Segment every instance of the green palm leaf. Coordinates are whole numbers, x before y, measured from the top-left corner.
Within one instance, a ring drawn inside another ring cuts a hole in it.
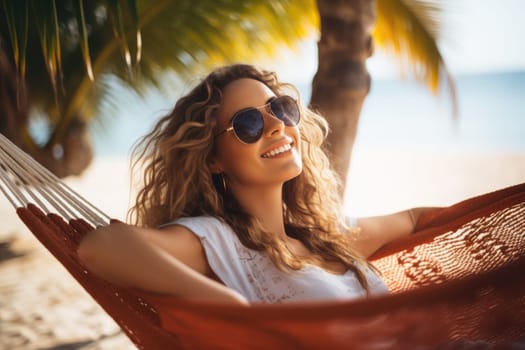
[[[90,48],[87,29],[86,20],[84,12],[84,5],[83,0],[77,0],[76,5],[76,11],[78,18],[77,22],[80,34],[80,46],[82,53],[83,59],[86,67],[86,71],[88,78],[92,81],[94,80],[94,76],[92,66],[90,52]]]
[[[298,40],[318,35],[319,19],[315,0],[296,1],[292,0],[149,0],[66,0],[58,2],[54,0],[2,0],[6,26],[0,24],[0,37],[7,26],[13,56],[20,72],[25,71],[26,64],[31,73],[26,76],[33,105],[51,118],[54,131],[50,143],[60,142],[70,123],[76,118],[88,119],[103,115],[101,108],[104,96],[111,96],[109,84],[96,84],[92,81],[110,74],[140,94],[150,87],[162,88],[167,71],[176,72],[179,79],[192,79],[217,65],[239,61],[263,64],[286,48],[292,47]],[[405,53],[403,57],[409,62],[414,62],[416,77],[425,81],[436,92],[443,75],[451,81],[436,44],[439,8],[432,1],[400,0],[377,0],[377,26],[374,34],[377,44],[397,54]],[[85,71],[79,70],[78,61],[84,61]],[[30,4],[35,9],[28,14],[27,9]],[[37,52],[40,48],[44,58],[43,62]],[[57,89],[58,80],[63,88]]]
[[[62,76],[61,71],[61,46],[57,12],[55,0],[44,0],[40,1],[32,2],[34,21],[42,50],[44,61],[52,87],[53,97],[49,100],[55,102],[54,107],[58,108],[59,104],[58,95],[58,84],[57,77]],[[49,113],[50,118],[57,120],[59,117],[58,113]]]
[[[24,0],[16,1],[2,0],[2,7],[5,13],[5,18],[10,38],[13,55],[13,60],[22,78],[25,78],[26,68],[26,53],[28,34],[28,14],[29,10],[28,1]]]
[[[409,66],[416,79],[425,83],[430,88],[432,92],[437,93],[444,77],[453,101],[454,114],[456,114],[456,99],[455,85],[437,45],[440,26],[440,17],[442,10],[437,1],[421,0],[376,0],[377,12],[376,24],[373,34],[374,39],[378,46],[388,52],[392,52],[400,59],[402,67]]]
[[[125,32],[105,40],[104,44],[92,50],[93,70],[95,78],[108,72],[127,82],[139,93],[149,86],[162,86],[166,70],[176,72],[181,77],[188,77],[201,73],[210,67],[228,62],[243,61],[253,62],[268,59],[284,48],[291,46],[299,40],[315,33],[318,17],[313,0],[304,1],[300,7],[295,1],[273,1],[263,2],[251,0],[241,1],[224,0],[191,2],[187,1],[162,0],[139,2],[137,7],[139,23]],[[85,76],[72,92],[54,136],[55,140],[60,139],[61,134],[78,110],[87,111],[86,104],[94,105],[100,93],[93,94],[91,82]],[[143,42],[140,66],[140,74],[130,77],[129,71],[120,64],[121,60],[118,50],[121,37],[132,38],[136,37],[139,26]],[[267,22],[262,15],[275,17],[275,13],[288,16],[287,20],[283,17]]]

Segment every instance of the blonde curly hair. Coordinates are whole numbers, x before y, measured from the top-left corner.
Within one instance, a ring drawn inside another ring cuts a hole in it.
[[[191,91],[177,102],[172,112],[160,119],[151,132],[144,136],[133,152],[134,159],[133,170],[142,164],[144,185],[138,193],[135,204],[130,210],[129,217],[136,224],[154,228],[180,217],[213,216],[229,224],[246,247],[267,253],[277,267],[284,271],[288,269],[297,270],[302,268],[308,263],[320,266],[324,262],[337,262],[354,271],[364,287],[368,291],[368,284],[363,269],[368,263],[351,248],[352,234],[341,218],[340,183],[335,173],[330,167],[329,161],[321,146],[328,132],[328,125],[324,118],[298,103],[301,114],[300,127],[303,170],[300,175],[283,184],[283,207],[285,228],[288,235],[302,242],[312,253],[312,257],[307,259],[293,255],[285,244],[270,232],[266,232],[257,219],[243,210],[233,195],[223,189],[221,179],[212,173],[209,166],[214,150],[214,136],[216,132],[216,113],[222,101],[222,91],[229,83],[242,78],[249,78],[262,82],[278,96],[292,92],[299,98],[296,90],[291,84],[280,83],[275,73],[259,69],[251,65],[237,64],[216,69]]]

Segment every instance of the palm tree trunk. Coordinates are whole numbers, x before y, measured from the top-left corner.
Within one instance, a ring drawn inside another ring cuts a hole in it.
[[[321,20],[321,36],[318,46],[318,69],[312,84],[311,107],[325,116],[329,123],[331,130],[327,140],[327,146],[334,168],[345,184],[353,145],[355,140],[360,112],[365,98],[369,92],[371,80],[366,67],[366,59],[371,56],[373,48],[371,32],[375,19],[375,4],[373,0],[316,0]]]

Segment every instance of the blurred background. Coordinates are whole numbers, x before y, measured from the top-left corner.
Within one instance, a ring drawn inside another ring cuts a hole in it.
[[[406,57],[401,57],[380,46],[366,62],[372,80],[370,92],[366,98],[360,115],[348,178],[345,199],[345,210],[350,215],[370,215],[418,205],[448,205],[467,197],[525,181],[525,41],[521,39],[525,32],[525,26],[519,17],[525,7],[523,2],[516,0],[480,4],[474,0],[440,1],[442,11],[439,15],[440,27],[437,43],[448,72],[454,79],[457,109],[454,113],[454,103],[446,81],[434,93],[413,75]],[[168,112],[178,97],[194,85],[200,76],[196,75],[177,82],[165,93],[151,92],[142,100],[133,97],[132,93],[124,91],[118,94],[118,101],[111,115],[104,118],[104,123],[93,123],[91,127],[96,154],[101,157],[127,156],[136,140],[162,115]],[[312,80],[318,68],[317,33],[300,40],[293,50],[283,48],[275,58],[265,58],[255,63],[277,71],[281,79],[298,86],[304,101],[309,101],[312,90]]]
[[[217,1],[111,2],[103,0],[84,2],[37,1],[3,2],[1,27],[1,72],[0,130],[86,197],[111,215],[123,219],[135,196],[129,173],[129,157],[133,144],[191,88],[214,67],[235,62],[248,62],[277,72],[281,79],[299,87],[304,105],[311,104],[326,116],[332,128],[328,143],[334,165],[345,181],[343,211],[351,216],[372,215],[420,205],[449,205],[465,198],[525,181],[525,52],[525,26],[519,17],[525,6],[520,0],[483,3],[470,0],[447,1],[383,0],[359,2],[345,1]]]
[[[437,1],[393,0],[362,1],[305,0],[289,1],[221,0],[209,1],[104,1],[4,0],[0,7],[0,130],[61,177],[87,199],[113,217],[124,219],[135,194],[129,172],[130,152],[134,143],[214,66],[241,61],[276,71],[282,80],[298,86],[304,104],[313,103],[325,113],[334,130],[331,151],[341,176],[347,179],[344,195],[344,213],[351,216],[374,215],[423,205],[449,205],[466,198],[525,181],[525,24],[522,18],[525,6],[522,0],[478,1],[473,0]],[[0,197],[0,349],[98,349],[127,349],[132,347],[115,325],[37,242],[18,219],[9,203]],[[354,77],[342,85],[337,76]],[[358,18],[358,26],[340,19]],[[348,121],[346,130],[337,124],[344,118]],[[344,96],[360,96],[349,102]],[[361,28],[359,36],[350,28]]]

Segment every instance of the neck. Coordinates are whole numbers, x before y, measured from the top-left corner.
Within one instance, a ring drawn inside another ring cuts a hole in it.
[[[244,210],[254,217],[258,219],[265,229],[285,239],[286,235],[284,224],[283,212],[282,193],[282,185],[273,186],[269,186],[253,188],[248,189],[244,188],[232,187],[231,190],[238,201]]]

